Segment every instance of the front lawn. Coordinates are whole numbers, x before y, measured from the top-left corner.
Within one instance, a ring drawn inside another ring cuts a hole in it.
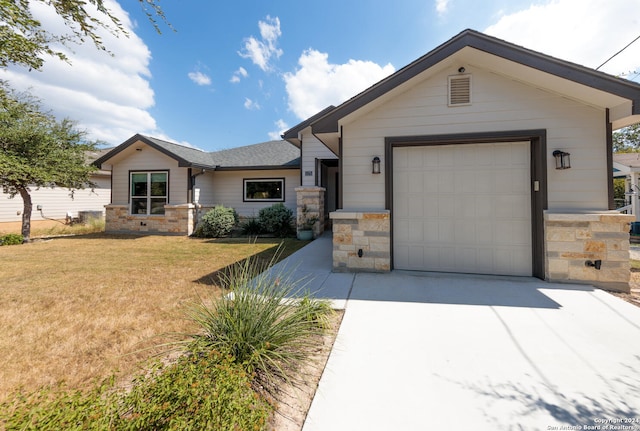
[[[85,389],[116,372],[118,377],[125,379],[139,371],[142,362],[159,351],[152,348],[168,340],[165,334],[192,332],[196,329],[193,323],[185,319],[184,305],[199,298],[220,294],[218,271],[251,255],[258,255],[268,261],[277,249],[280,239],[261,239],[254,243],[244,239],[218,240],[160,236],[122,236],[95,234],[40,241],[25,245],[0,247],[0,346],[3,365],[0,369],[0,402],[19,388],[29,391],[64,382],[69,388]],[[285,239],[283,258],[307,243]]]

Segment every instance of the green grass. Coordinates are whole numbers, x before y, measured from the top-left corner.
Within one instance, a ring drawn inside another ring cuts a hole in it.
[[[633,270],[640,270],[640,260],[635,260],[631,259],[630,262],[630,268]]]

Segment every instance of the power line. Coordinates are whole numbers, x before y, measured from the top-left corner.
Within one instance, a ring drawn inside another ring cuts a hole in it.
[[[635,39],[613,55],[603,63],[594,70],[597,70],[599,69],[615,57],[621,53],[625,50],[631,45],[639,39],[640,39],[640,34],[639,36],[635,38]]]

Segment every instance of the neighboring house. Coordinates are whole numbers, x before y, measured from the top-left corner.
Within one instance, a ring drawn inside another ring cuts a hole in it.
[[[635,221],[640,221],[640,153],[617,153],[613,155],[613,178],[625,178],[625,201],[617,204],[619,210],[624,210],[628,213],[634,215]]]
[[[628,217],[614,211],[612,176],[612,130],[640,122],[640,85],[581,66],[553,58],[468,29],[432,51],[339,106],[330,109],[286,132],[283,138],[302,146],[302,172],[314,170],[314,164],[305,157],[306,145],[320,142],[339,156],[339,210],[332,213],[334,245],[333,264],[336,271],[388,271],[393,269],[530,276],[557,281],[580,281],[616,289],[629,290]],[[555,151],[569,153],[571,169],[556,169]],[[380,160],[380,175],[374,161]]]
[[[260,183],[245,180],[264,179],[267,196],[277,194],[275,179],[284,178],[285,193],[278,197],[299,213],[303,207],[321,219],[314,232],[320,235],[329,218],[333,225],[333,266],[336,271],[389,271],[394,269],[527,276],[556,281],[582,282],[619,290],[629,290],[629,223],[634,217],[616,212],[613,196],[612,130],[640,122],[640,84],[535,52],[472,30],[467,30],[337,107],[328,108],[284,133],[283,138],[298,147],[282,160],[259,150],[261,145],[287,147],[284,142],[264,144],[226,151],[229,159],[194,150],[137,135],[99,160],[103,169],[113,169],[113,202],[107,208],[107,228],[118,230],[191,232],[196,206],[222,203],[246,214],[257,210],[247,188],[258,190]],[[556,155],[570,155],[563,169],[556,168]]]
[[[83,212],[99,213],[104,214],[105,206],[111,201],[111,171],[99,170],[91,175],[90,179],[95,185],[94,189],[90,188],[75,190],[72,198],[70,189],[57,187],[30,187],[33,206],[31,221],[36,221],[49,219],[60,220],[65,220],[69,213],[75,219]],[[23,202],[19,194],[11,199],[9,194],[5,193],[0,189],[0,222],[16,222],[22,220]],[[89,163],[110,151],[110,148],[90,152],[87,156]]]
[[[93,163],[112,172],[112,202],[106,206],[106,231],[111,232],[151,232],[181,234],[191,234],[199,217],[212,207],[221,204],[235,209],[241,217],[249,218],[256,217],[261,209],[279,202],[296,211],[296,188],[300,183],[300,150],[286,141],[273,141],[210,153],[142,135],[135,135]]]

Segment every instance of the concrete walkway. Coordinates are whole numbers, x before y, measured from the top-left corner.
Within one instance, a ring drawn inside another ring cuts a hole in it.
[[[640,429],[640,309],[602,291],[583,286],[552,284],[531,278],[494,277],[416,273],[396,271],[386,274],[331,274],[331,237],[322,237],[291,256],[286,264],[299,263],[296,272],[316,277],[312,284],[318,296],[327,296],[346,308],[345,316],[304,426],[303,431],[332,430],[517,430],[586,429],[600,425],[600,429]],[[604,419],[617,426],[625,425],[631,428],[605,428]]]

